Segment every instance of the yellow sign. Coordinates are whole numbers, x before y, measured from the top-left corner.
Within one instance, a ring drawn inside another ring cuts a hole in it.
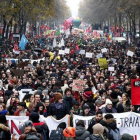
[[[99,67],[100,65],[100,70],[108,68],[108,64],[106,58],[99,58],[98,61]]]

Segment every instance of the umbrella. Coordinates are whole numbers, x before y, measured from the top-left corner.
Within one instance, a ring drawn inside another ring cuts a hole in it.
[[[42,52],[42,49],[40,48],[34,48],[33,51]]]

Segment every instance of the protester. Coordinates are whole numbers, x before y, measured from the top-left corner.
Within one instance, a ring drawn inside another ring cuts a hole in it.
[[[19,106],[17,110],[14,112],[14,116],[29,116],[30,113],[27,111],[26,104],[25,102],[22,102],[18,103],[18,105]]]
[[[87,130],[90,132],[91,135],[93,133],[93,129],[92,128],[95,124],[100,123],[100,122],[103,118],[103,113],[101,111],[97,111],[94,118],[90,121],[89,125]]]
[[[11,135],[9,127],[8,127],[6,118],[4,114],[0,114],[0,139],[7,140],[11,140]]]
[[[100,124],[98,123],[94,125],[93,128],[93,134],[89,136],[91,137],[89,137],[84,140],[104,140],[103,134],[104,132],[104,127]]]
[[[32,112],[29,117],[29,118],[33,123],[33,125],[38,133],[40,133],[42,137],[42,140],[49,140],[49,131],[48,127],[45,122],[40,122],[39,119],[39,114],[35,112]]]
[[[79,120],[76,124],[76,131],[75,129],[76,140],[84,140],[91,135],[90,134],[89,132],[85,130],[85,125],[83,120]]]

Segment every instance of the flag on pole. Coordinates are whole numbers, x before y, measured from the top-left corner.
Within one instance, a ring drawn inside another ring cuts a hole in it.
[[[56,47],[57,45],[56,38],[54,38],[53,41],[53,47]]]
[[[28,41],[25,36],[26,35],[22,35],[22,37],[19,45],[21,50],[24,50],[25,49],[25,45],[29,42]]]
[[[57,29],[55,33],[56,36],[60,35],[60,29]]]

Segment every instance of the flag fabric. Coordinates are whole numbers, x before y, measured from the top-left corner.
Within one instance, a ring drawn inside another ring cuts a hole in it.
[[[39,40],[39,44],[42,45],[44,45],[42,39],[41,41],[41,37]]]
[[[57,29],[55,33],[56,36],[60,35],[60,29]]]
[[[17,51],[18,51],[18,45],[16,41],[14,45],[14,50]]]
[[[24,50],[25,49],[25,45],[29,42],[28,41],[25,36],[26,35],[22,35],[22,37],[19,45],[21,50]]]

